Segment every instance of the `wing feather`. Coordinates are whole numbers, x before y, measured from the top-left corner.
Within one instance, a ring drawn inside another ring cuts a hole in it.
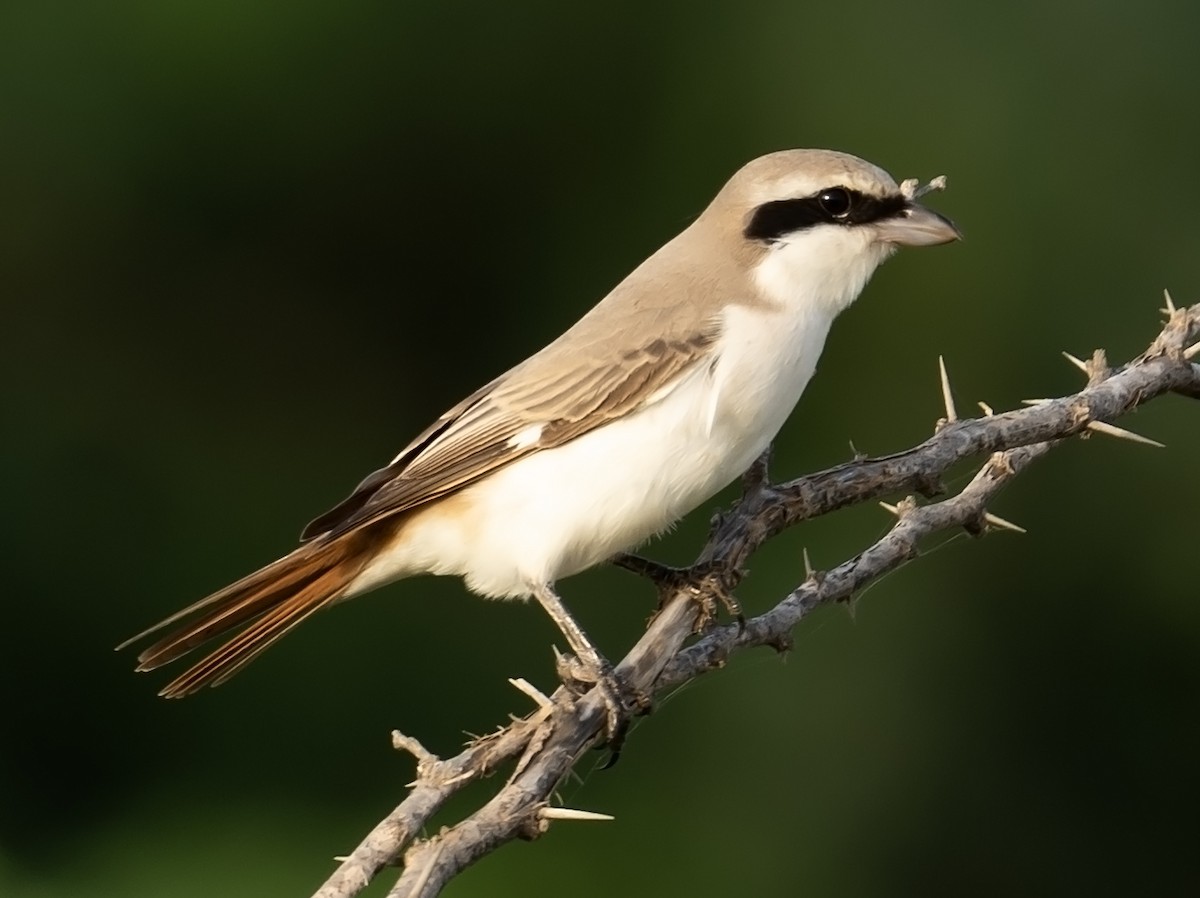
[[[447,495],[528,454],[563,444],[589,431],[640,409],[664,388],[707,355],[717,336],[714,328],[686,339],[649,341],[645,346],[593,364],[533,367],[537,356],[486,386],[440,417],[387,466],[367,477],[347,499],[309,524],[301,537],[308,540],[322,533],[338,535]],[[527,443],[516,438],[533,426],[542,426],[539,440]]]

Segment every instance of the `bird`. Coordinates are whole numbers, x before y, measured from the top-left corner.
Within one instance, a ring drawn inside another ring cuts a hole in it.
[[[866,160],[833,150],[791,149],[762,155],[739,168],[692,223],[650,256],[560,337],[453,406],[410,442],[390,463],[367,476],[347,498],[305,526],[297,549],[157,623],[118,646],[122,648],[166,631],[138,655],[138,671],[156,669],[223,635],[231,638],[167,684],[158,694],[176,699],[225,682],[302,622],[330,606],[397,580],[420,574],[455,575],[483,598],[538,599],[604,693],[612,731],[623,701],[609,665],[558,597],[556,581],[615,557],[662,532],[744,472],[771,443],[809,383],[834,318],[856,299],[878,266],[899,248],[953,242],[962,236],[951,220],[915,201],[921,194]]]

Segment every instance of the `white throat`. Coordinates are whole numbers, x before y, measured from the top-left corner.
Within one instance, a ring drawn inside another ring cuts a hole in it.
[[[825,226],[806,231],[773,244],[754,272],[755,283],[769,301],[791,308],[801,301],[824,311],[831,319],[846,309],[859,295],[878,266],[894,252],[895,246],[874,241],[869,233],[836,227]]]

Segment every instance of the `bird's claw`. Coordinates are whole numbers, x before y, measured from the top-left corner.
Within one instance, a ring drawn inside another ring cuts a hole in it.
[[[716,622],[719,612],[718,605],[737,621],[739,633],[745,629],[745,617],[739,601],[732,592],[741,576],[739,572],[733,571],[723,564],[711,562],[706,564],[700,564],[692,568],[692,591],[693,599],[699,607],[700,611],[695,627],[695,633],[703,632]]]
[[[606,719],[604,745],[612,752],[602,769],[607,769],[615,764],[623,747],[632,717],[649,713],[652,703],[650,697],[635,689],[622,679],[603,657],[585,660],[573,655],[559,654],[556,659],[557,672],[564,685],[575,695],[580,696],[593,688],[597,689],[605,707]]]
[[[686,591],[701,610],[694,631],[702,632],[714,623],[721,607],[736,620],[740,630],[744,629],[745,619],[739,602],[732,593],[742,574],[719,561],[701,561],[689,567],[671,567],[633,554],[623,554],[613,559],[615,564],[651,580],[657,588],[659,601],[655,616],[664,608],[667,601],[679,591]]]

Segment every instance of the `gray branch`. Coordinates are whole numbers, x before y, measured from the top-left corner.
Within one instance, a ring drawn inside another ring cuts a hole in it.
[[[1032,462],[1069,438],[1089,430],[1147,442],[1110,422],[1167,392],[1200,399],[1200,305],[1175,311],[1168,297],[1168,322],[1146,352],[1119,369],[1110,369],[1101,350],[1086,363],[1071,359],[1088,374],[1089,383],[1082,391],[1015,411],[959,420],[946,382],[946,415],[931,438],[907,451],[879,458],[863,458],[781,484],[769,481],[766,457],[745,475],[743,496],[731,510],[719,516],[695,565],[676,571],[639,559],[622,559],[621,564],[656,580],[663,608],[616,670],[638,692],[651,696],[721,667],[732,653],[755,645],[787,650],[792,629],[814,608],[852,595],[918,555],[920,542],[933,533],[964,527],[973,536],[1012,525],[986,512],[991,499]],[[385,866],[403,867],[391,898],[433,897],[460,871],[510,840],[537,838],[555,819],[600,819],[600,815],[550,806],[553,791],[603,733],[606,713],[595,689],[578,698],[562,687],[547,698],[522,681],[513,682],[538,705],[534,712],[476,741],[455,757],[439,760],[412,738],[394,732],[394,745],[417,758],[417,777],[403,801],[363,839],[315,895],[319,898],[346,898],[360,893]],[[801,521],[852,505],[900,493],[916,493],[928,499],[944,494],[942,476],[955,463],[987,454],[988,458],[958,495],[923,504],[913,495],[888,508],[897,520],[883,539],[824,573],[807,570],[804,580],[770,610],[743,622],[705,629],[696,641],[686,645],[705,612],[721,602],[736,608],[732,595],[751,556],[765,541]],[[453,794],[502,768],[509,774],[488,802],[456,824],[423,838],[422,829]]]

